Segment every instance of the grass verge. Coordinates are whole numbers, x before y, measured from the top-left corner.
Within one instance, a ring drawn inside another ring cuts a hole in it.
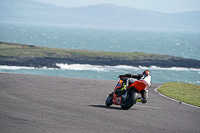
[[[200,107],[200,85],[190,84],[186,83],[172,82],[168,82],[170,83],[165,83],[157,90],[161,93],[169,97],[185,103],[186,103]]]

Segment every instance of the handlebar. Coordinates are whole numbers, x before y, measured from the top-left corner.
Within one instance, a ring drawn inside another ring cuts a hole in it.
[[[120,75],[116,78],[123,78],[127,76],[124,75]]]

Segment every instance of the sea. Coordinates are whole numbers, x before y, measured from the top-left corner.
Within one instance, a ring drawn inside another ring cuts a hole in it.
[[[93,50],[99,51],[122,52],[143,52],[148,53],[169,55],[191,59],[195,59],[200,60],[200,31],[180,30],[158,30],[152,29],[120,28],[99,27],[89,26],[76,26],[64,25],[42,24],[0,22],[0,42],[8,42],[33,45],[37,46],[57,48],[68,49]],[[140,66],[136,67],[123,65],[115,66],[104,66],[84,64],[67,64],[67,62],[63,64],[56,64],[62,69],[46,68],[48,67],[38,68],[23,66],[6,66],[4,65],[0,66],[0,72],[7,73],[16,73],[23,74],[44,75],[51,76],[72,77],[93,79],[114,80],[118,81],[118,75],[129,73],[134,74],[139,74],[146,70],[150,70],[152,77],[152,83],[158,83],[162,84],[168,82],[179,82],[196,84],[200,85],[200,69],[191,68],[175,67],[168,68],[155,66],[146,67],[144,66]]]

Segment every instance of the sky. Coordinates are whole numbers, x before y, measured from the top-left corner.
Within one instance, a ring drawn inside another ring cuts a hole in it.
[[[58,6],[67,7],[67,8],[76,7],[88,6],[92,5],[103,4],[114,4],[116,5],[129,7],[133,8],[149,10],[158,12],[167,13],[175,13],[191,11],[200,11],[200,0],[34,0],[32,1],[36,1],[44,3],[51,4]]]

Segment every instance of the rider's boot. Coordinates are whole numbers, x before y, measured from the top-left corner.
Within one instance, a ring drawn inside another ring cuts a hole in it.
[[[147,102],[147,99],[139,97],[136,102],[140,102],[145,103]]]
[[[147,102],[148,94],[148,90],[144,90],[142,93],[142,100],[141,98],[142,103],[146,103]]]
[[[143,98],[142,97],[142,101],[141,99],[142,103],[146,103],[147,101],[147,99]]]
[[[142,102],[141,97],[139,97],[136,102]]]

